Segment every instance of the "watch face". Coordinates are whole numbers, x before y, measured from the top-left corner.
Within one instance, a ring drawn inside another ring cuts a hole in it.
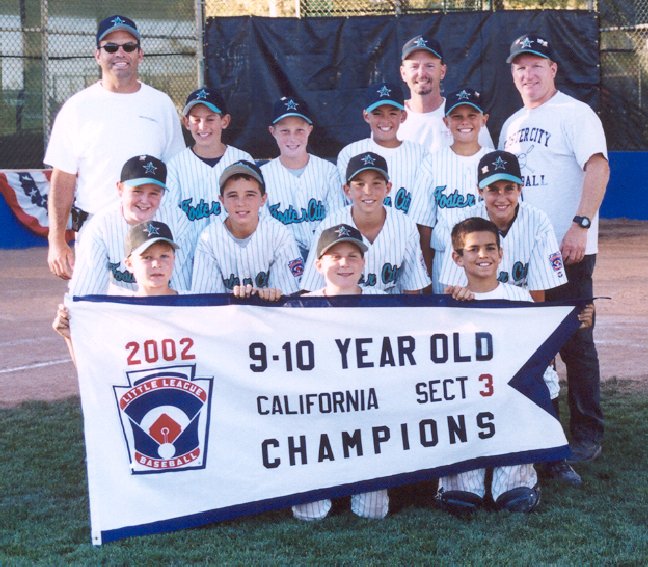
[[[589,218],[585,217],[576,216],[573,221],[583,228],[588,228],[591,226],[591,222]]]

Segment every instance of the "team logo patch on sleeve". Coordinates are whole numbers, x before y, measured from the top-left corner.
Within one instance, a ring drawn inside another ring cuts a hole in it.
[[[562,272],[563,268],[563,264],[562,257],[560,252],[555,252],[549,256],[549,261],[551,265],[554,272]]]
[[[148,369],[144,371],[127,372],[128,386],[113,386],[129,459],[132,474],[160,473],[204,468],[206,464],[209,418],[209,408],[211,397],[212,378],[194,379],[195,365],[183,365],[171,367]]]
[[[301,277],[304,272],[304,264],[302,258],[297,258],[292,260],[288,264],[289,268],[291,272],[294,277]]]

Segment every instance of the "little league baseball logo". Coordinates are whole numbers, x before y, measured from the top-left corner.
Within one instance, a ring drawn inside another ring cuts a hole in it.
[[[562,256],[559,251],[554,253],[549,256],[549,261],[552,267],[553,271],[558,273],[562,272],[563,268]]]
[[[195,365],[182,365],[178,366],[155,368],[142,371],[127,372],[128,386],[113,386],[119,415],[126,444],[132,474],[158,473],[205,468],[206,463],[212,382],[213,378],[194,378]]]

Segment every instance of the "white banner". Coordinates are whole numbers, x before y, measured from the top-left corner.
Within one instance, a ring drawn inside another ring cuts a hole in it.
[[[290,299],[278,305],[242,303],[222,295],[186,296],[157,298],[76,298],[71,307],[71,321],[84,414],[93,544],[97,545],[127,536],[178,529],[313,500],[388,487],[478,467],[554,460],[564,457],[569,450],[560,423],[555,419],[542,374],[548,363],[578,325],[575,306],[482,301],[459,305],[441,296],[364,296]]]

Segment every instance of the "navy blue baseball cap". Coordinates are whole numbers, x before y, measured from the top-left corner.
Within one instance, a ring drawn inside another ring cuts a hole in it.
[[[404,98],[402,90],[400,86],[392,83],[383,82],[370,85],[367,89],[366,94],[365,111],[369,113],[376,108],[383,105],[390,105],[400,110],[404,110]]]
[[[429,52],[443,62],[443,52],[440,44],[436,39],[422,35],[417,35],[410,39],[403,45],[402,50],[401,60],[406,60],[412,52],[419,50],[424,50]]]
[[[107,35],[116,31],[126,31],[138,41],[140,41],[141,37],[137,26],[133,20],[124,16],[114,15],[99,21],[96,37],[96,42],[98,47],[100,41]]]
[[[514,154],[504,151],[498,150],[486,154],[480,159],[478,167],[478,186],[481,189],[497,181],[502,180],[511,181],[521,185],[523,184],[518,158]]]
[[[265,182],[261,170],[255,163],[242,159],[228,166],[222,173],[219,180],[220,189],[222,194],[225,183],[232,177],[236,175],[243,175],[251,177],[257,181],[260,184],[261,194],[265,194]]]
[[[225,102],[222,96],[215,90],[203,87],[188,95],[182,113],[185,117],[188,114],[192,107],[198,104],[203,104],[213,112],[219,114],[223,115],[227,114]]]
[[[530,33],[528,34],[524,34],[513,41],[510,47],[510,54],[506,61],[508,64],[512,63],[515,58],[522,54],[526,53],[551,60],[553,60],[553,54],[550,44],[548,40],[535,33]]]
[[[314,124],[309,115],[310,114],[307,106],[305,102],[299,98],[295,97],[288,97],[284,96],[274,103],[272,121],[271,119],[271,124],[275,124],[284,118],[289,117],[298,117],[303,119],[310,124]]]
[[[444,112],[446,117],[457,107],[461,105],[470,105],[481,113],[483,114],[484,112],[481,100],[481,93],[471,88],[467,87],[460,90],[455,91],[446,96]]]
[[[389,181],[388,169],[386,161],[384,157],[372,152],[368,152],[354,156],[350,159],[347,166],[346,175],[346,182],[348,183],[360,173],[369,170],[376,171],[383,175],[386,181]]]
[[[132,186],[137,186],[150,183],[155,184],[166,189],[167,168],[164,162],[154,156],[148,155],[140,155],[132,157],[126,161],[121,172],[120,181]]]

